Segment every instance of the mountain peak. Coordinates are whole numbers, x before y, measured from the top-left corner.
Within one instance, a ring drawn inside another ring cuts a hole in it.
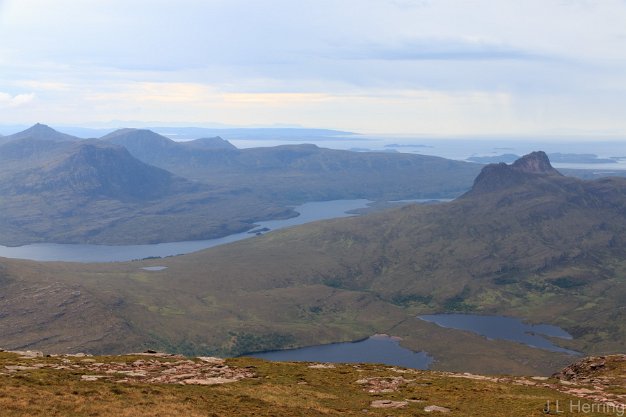
[[[490,192],[508,188],[518,185],[538,176],[561,176],[561,174],[551,166],[548,156],[542,151],[535,151],[520,158],[510,165],[504,163],[490,164],[484,167],[476,178],[473,186],[469,193],[473,194],[480,193]]]
[[[553,168],[546,153],[542,151],[535,151],[516,160],[511,166],[511,168],[521,172],[532,174],[559,174],[557,170]]]
[[[10,140],[17,140],[27,138],[31,138],[39,140],[66,141],[74,141],[79,140],[78,138],[58,131],[54,129],[47,125],[41,123],[37,123],[25,130],[6,137]]]
[[[21,132],[22,133],[29,133],[35,136],[52,135],[60,133],[54,129],[49,126],[45,124],[39,123],[35,124],[29,128]]]
[[[168,145],[173,143],[174,141],[149,129],[127,128],[123,128],[117,130],[102,137],[99,139],[118,144],[125,145],[129,143],[137,143],[141,142],[147,145],[162,144]]]
[[[228,141],[218,136],[215,137],[201,138],[184,142],[178,142],[184,146],[185,146],[197,149],[212,150],[218,150],[216,149],[225,150],[223,149],[232,150],[238,149],[232,144]]]

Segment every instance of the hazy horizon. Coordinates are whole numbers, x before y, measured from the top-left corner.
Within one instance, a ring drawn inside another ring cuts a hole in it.
[[[596,2],[577,0],[470,2],[415,0],[319,1],[289,2],[282,0],[264,0],[259,2],[186,0],[178,3],[137,1],[84,2],[33,0],[0,0],[0,65],[0,124],[32,124],[38,121],[54,125],[72,125],[130,119],[143,123],[159,119],[161,125],[300,126],[345,130],[368,134],[396,134],[451,136],[594,136],[613,137],[626,134],[626,47],[626,3],[619,0]]]
[[[166,136],[170,136],[167,132],[157,131],[161,129],[170,129],[175,130],[190,129],[224,131],[269,131],[273,130],[296,131],[334,131],[347,134],[354,135],[362,140],[368,140],[372,138],[382,139],[409,140],[415,139],[452,140],[473,140],[496,141],[500,140],[506,142],[529,140],[551,143],[580,142],[616,142],[626,140],[626,133],[620,134],[583,133],[573,134],[558,133],[550,134],[500,134],[496,133],[474,134],[455,134],[403,133],[386,132],[372,133],[354,130],[346,130],[325,126],[309,126],[277,123],[268,125],[236,125],[206,122],[192,123],[183,122],[135,121],[123,121],[117,120],[104,122],[82,123],[58,123],[35,120],[31,123],[0,123],[0,135],[8,136],[23,131],[37,124],[42,124],[64,133],[69,133],[79,137],[89,138],[87,136],[70,132],[77,131],[112,132],[119,129],[147,129]]]

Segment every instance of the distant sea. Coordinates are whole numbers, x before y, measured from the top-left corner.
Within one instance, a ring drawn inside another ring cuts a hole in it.
[[[558,168],[570,168],[604,170],[626,170],[626,140],[587,139],[579,138],[568,140],[561,138],[514,138],[508,137],[503,139],[491,138],[446,138],[391,136],[373,136],[352,135],[344,137],[326,137],[318,139],[303,140],[295,137],[292,141],[283,138],[256,140],[232,139],[224,137],[238,147],[243,148],[270,146],[301,143],[312,143],[324,148],[364,151],[377,151],[410,153],[443,157],[448,159],[463,160],[473,156],[493,156],[505,154],[515,154],[521,156],[539,150],[549,153],[580,154],[594,154],[601,158],[616,158],[617,163],[597,164],[574,163],[564,164],[552,164]]]

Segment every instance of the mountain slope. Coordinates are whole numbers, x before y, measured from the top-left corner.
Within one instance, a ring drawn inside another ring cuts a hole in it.
[[[498,373],[549,373],[573,359],[569,356],[504,341],[491,341],[479,336],[440,327],[415,318],[417,314],[441,312],[466,312],[511,315],[535,322],[557,324],[572,334],[575,339],[554,341],[564,347],[586,353],[620,352],[626,342],[624,301],[626,294],[626,181],[615,177],[589,182],[562,176],[543,165],[544,154],[533,154],[511,167],[486,167],[473,189],[454,202],[430,206],[411,206],[364,216],[309,224],[193,254],[153,261],[107,265],[75,265],[4,261],[6,278],[38,285],[50,281],[79,286],[105,305],[111,306],[117,318],[133,325],[128,328],[129,337],[112,342],[112,353],[152,345],[168,351],[229,354],[358,339],[379,332],[402,337],[403,346],[426,351],[435,357],[437,369]],[[97,347],[80,337],[80,326],[73,334],[87,350]],[[150,273],[139,269],[145,266],[167,266],[165,270]],[[37,345],[58,350],[59,344],[42,342]],[[11,312],[2,322],[10,323]],[[10,338],[0,342],[9,347]]]
[[[160,241],[189,240],[216,237],[251,228],[253,220],[295,215],[289,206],[309,201],[358,198],[383,199],[454,197],[466,190],[479,167],[472,164],[416,155],[397,155],[328,150],[311,145],[301,145],[239,150],[221,138],[206,138],[179,143],[146,129],[122,129],[111,133],[96,141],[76,138],[56,131],[44,125],[38,124],[24,131],[10,136],[0,146],[0,189],[6,196],[0,202],[6,216],[0,219],[0,243],[13,245],[34,242],[142,243]],[[159,231],[154,223],[159,216],[168,216],[165,224],[176,225]],[[191,218],[174,214],[189,210],[195,213]],[[183,204],[176,207],[176,198]]]
[[[73,141],[59,140],[45,128],[45,135],[35,137],[28,135],[0,145],[0,208],[3,214],[0,218],[0,243],[12,245],[37,242],[143,243],[210,238],[249,229],[253,226],[252,219],[271,217],[288,214],[288,210],[262,200],[245,190],[197,184],[140,161],[133,157],[125,148],[100,141],[88,140]]]
[[[44,125],[39,124],[12,136],[0,148],[0,190],[8,196],[1,202],[7,217],[0,220],[0,243],[17,244],[39,241],[113,243],[138,243],[196,239],[219,236],[249,228],[253,220],[294,214],[286,206],[307,201],[356,198],[386,199],[451,197],[465,191],[478,166],[439,158],[410,155],[369,154],[321,149],[312,145],[302,145],[240,150],[219,138],[207,138],[180,143],[148,130],[122,129],[105,136],[99,141],[81,140],[58,132]],[[197,213],[192,220],[177,219],[174,196],[185,192],[186,198],[177,197]],[[153,225],[144,233],[141,224],[152,223],[156,212],[169,216],[167,223],[179,225],[158,233]],[[152,207],[147,210],[137,202],[149,200]],[[194,185],[180,176],[197,181]],[[132,225],[126,223],[129,216],[133,218]],[[117,145],[123,146],[129,153],[124,153]],[[164,170],[168,170],[180,177],[176,178]],[[85,229],[81,224],[94,224]]]
[[[588,182],[560,176],[552,172],[531,172],[521,171],[518,185],[486,191],[483,185],[495,180],[486,175],[478,178],[474,189],[455,202],[429,207],[413,206],[360,218],[336,220],[279,232],[262,238],[165,262],[171,268],[163,274],[199,283],[191,271],[211,265],[221,288],[268,291],[300,285],[321,285],[338,290],[374,294],[389,303],[415,311],[467,311],[515,315],[535,321],[556,323],[573,333],[577,340],[565,344],[579,350],[593,352],[617,351],[626,341],[623,301],[626,297],[626,284],[623,279],[626,263],[626,179],[611,178]],[[533,166],[540,161],[532,155],[521,162]]]
[[[118,130],[102,137],[101,140],[121,146],[125,147],[132,155],[141,160],[148,163],[153,164],[169,154],[176,153],[180,148],[177,143],[170,139],[148,130],[142,129],[132,129],[131,128]]]
[[[626,398],[623,388],[626,358],[622,355],[586,359],[589,363],[601,367],[593,373],[594,385],[580,381],[526,376],[522,377],[442,373],[367,364],[272,363],[248,358],[222,359],[210,357],[186,357],[147,352],[120,356],[79,357],[71,355],[47,358],[37,357],[38,352],[2,352],[0,356],[0,405],[5,416],[96,415],[145,416],[266,416],[356,416],[365,414],[376,416],[415,416],[445,414],[473,417],[492,415],[507,417],[581,414],[594,417],[623,414]]]
[[[45,148],[46,158],[38,166],[34,163],[30,169],[23,169],[0,183],[0,192],[11,194],[67,193],[76,193],[86,197],[104,196],[120,200],[131,199],[139,200],[166,196],[172,192],[176,192],[176,186],[192,191],[194,187],[183,179],[177,178],[167,171],[148,165],[134,158],[123,148],[103,145],[97,142],[82,141],[79,143],[61,147],[49,146],[55,142],[45,142],[38,149]],[[11,159],[17,163],[23,163],[26,158],[32,161],[32,152],[24,152],[24,159],[3,151],[5,147],[14,148],[19,143],[11,143],[0,148],[0,153],[4,159]],[[62,155],[53,159],[48,157],[55,152]],[[28,145],[43,141],[29,140]]]
[[[271,148],[255,148],[243,150],[238,156],[237,161],[244,167],[241,175],[249,176],[254,173],[255,183],[257,187],[279,199],[291,200],[314,199],[353,198],[386,199],[453,197],[458,195],[467,189],[480,167],[476,165],[434,157],[418,155],[369,152],[364,153],[320,148],[314,145],[285,145]]]
[[[471,195],[479,193],[490,193],[510,189],[528,182],[537,181],[539,176],[560,176],[561,174],[551,166],[550,162],[546,154],[542,152],[534,152],[524,157],[516,160],[511,166],[504,163],[490,164],[483,168],[481,172],[475,180],[472,188],[467,195]]]
[[[225,140],[220,137],[212,137],[210,138],[201,138],[183,142],[179,142],[183,145],[190,148],[209,150],[224,149],[228,149],[233,150],[237,149],[236,147],[226,140]]]
[[[386,199],[454,197],[468,189],[472,179],[480,169],[478,165],[429,156],[370,152],[364,153],[320,148],[314,145],[287,145],[265,148],[238,149],[227,146],[211,149],[199,145],[195,141],[178,143],[148,130],[124,129],[103,137],[103,140],[125,146],[133,156],[145,162],[168,170],[180,176],[214,185],[238,187],[252,187],[258,194],[286,204],[302,203],[308,201],[353,198]]]
[[[146,129],[121,129],[101,137],[102,141],[125,147],[133,156],[147,163],[170,170],[175,169],[180,166],[193,166],[212,163],[220,157],[222,151],[230,151],[238,149],[230,143],[219,138],[207,138],[184,142],[176,142],[166,137]]]
[[[46,140],[58,142],[69,141],[76,141],[81,140],[80,138],[63,133],[57,131],[44,124],[38,123],[23,131],[3,137],[1,143],[6,143],[11,141],[29,138],[42,140]]]

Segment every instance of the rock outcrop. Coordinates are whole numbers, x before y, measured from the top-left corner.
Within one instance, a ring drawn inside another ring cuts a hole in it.
[[[472,189],[467,193],[470,194],[492,192],[522,184],[532,178],[539,176],[562,176],[559,172],[551,166],[548,156],[542,151],[536,151],[522,157],[509,166],[505,163],[491,164],[485,166],[475,180]]]

